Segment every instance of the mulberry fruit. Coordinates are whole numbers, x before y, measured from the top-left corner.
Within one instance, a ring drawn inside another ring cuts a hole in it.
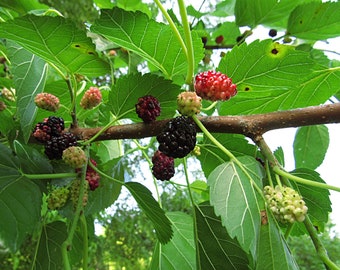
[[[182,92],[177,96],[177,100],[178,110],[182,115],[191,116],[199,113],[202,106],[201,101],[203,100],[194,92]]]
[[[293,223],[296,221],[300,222],[304,221],[306,214],[308,209],[304,201],[300,195],[293,189],[289,187],[283,187],[277,186],[274,188],[270,186],[266,186],[264,189],[264,195],[268,205],[270,209],[273,213],[277,220],[283,223]]]
[[[190,153],[194,148],[196,143],[196,127],[192,119],[184,116],[179,116],[167,122],[167,125],[162,132],[156,137],[159,144],[158,150],[159,150],[169,157],[178,158],[184,157]]]
[[[100,176],[92,167],[88,165],[87,167],[86,174],[86,179],[89,185],[90,190],[93,191],[99,187],[99,184]],[[95,166],[97,166],[96,160],[90,159],[89,163],[90,162]],[[79,173],[82,171],[79,169],[78,169],[75,171]]]
[[[224,36],[222,35],[220,35],[215,38],[215,42],[218,44],[221,44],[223,42],[224,38]]]
[[[37,140],[41,142],[45,142],[49,140],[53,137],[57,137],[61,135],[65,127],[64,124],[64,120],[59,117],[51,116],[47,118],[42,122],[39,122],[35,127],[33,131],[33,135]]]
[[[152,158],[153,167],[152,168],[152,173],[156,179],[164,181],[165,180],[169,180],[173,177],[175,172],[174,165],[174,158],[168,156],[161,152],[162,151],[157,150]]]
[[[65,162],[67,164],[74,168],[81,168],[86,163],[87,159],[86,155],[82,148],[78,146],[72,146],[65,149],[62,154],[62,158]]]
[[[154,97],[150,95],[146,95],[146,96],[141,97],[138,99],[138,103],[135,105],[137,116],[143,120],[143,122],[147,123],[155,121],[156,119],[160,114],[161,110],[159,101]]]
[[[14,102],[12,101],[15,101],[15,95],[14,97],[15,91],[15,89],[11,88],[10,87],[10,91],[8,88],[4,87],[1,92],[1,96],[3,96],[6,100]]]
[[[57,188],[59,187],[53,187],[51,191],[49,193],[46,200],[48,208],[52,210],[59,209],[64,206],[68,199],[69,194],[69,190],[67,187],[63,187]]]
[[[84,186],[84,190],[82,200],[82,205],[84,208],[87,204],[88,200],[88,191],[89,185],[87,181],[83,181],[79,179],[75,179],[72,183],[70,189],[70,196],[73,206],[74,210],[76,209],[78,202],[78,201],[80,194],[80,189],[82,183]]]
[[[71,133],[66,132],[59,136],[55,137],[54,136],[49,140],[45,142],[45,153],[49,159],[62,159],[62,155],[64,150],[72,146],[77,146],[77,140],[75,136]]]
[[[40,93],[35,96],[34,101],[37,107],[48,111],[56,112],[59,108],[60,105],[59,100],[57,97],[49,93]]]
[[[6,104],[2,101],[0,101],[0,112],[5,110],[7,108]]]
[[[207,72],[202,72],[196,75],[195,80],[194,87],[197,95],[205,99],[213,101],[223,100],[227,100],[236,95],[237,91],[236,89],[236,85],[232,83],[232,80],[226,75],[220,72],[210,71],[205,71]]]
[[[102,95],[100,91],[97,87],[90,87],[84,94],[80,102],[80,106],[84,109],[91,109],[95,107],[101,103],[102,99]]]

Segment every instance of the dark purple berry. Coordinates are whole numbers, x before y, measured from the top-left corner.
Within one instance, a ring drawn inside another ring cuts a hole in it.
[[[152,172],[155,178],[162,181],[166,180],[170,180],[170,178],[174,176],[175,171],[174,166],[174,158],[170,157],[169,157],[160,151],[157,150],[152,158],[153,167],[152,168]]]
[[[196,127],[192,119],[184,116],[179,116],[169,121],[164,129],[161,134],[157,135],[157,140],[159,143],[158,149],[166,155],[170,157],[176,158],[180,158],[184,157],[190,153],[194,148],[196,144]]]
[[[52,116],[48,117],[43,120],[45,121],[37,123],[33,131],[33,135],[37,140],[41,142],[45,142],[51,139],[51,137],[56,137],[61,135],[65,127],[63,118]]]
[[[139,118],[140,118],[146,123],[152,122],[156,120],[156,119],[160,114],[161,110],[159,101],[154,97],[150,95],[148,95],[141,97],[138,99],[138,103],[134,106],[136,107],[136,112]]]
[[[269,34],[270,37],[275,37],[277,34],[277,30],[275,29],[270,29],[268,34]]]
[[[75,136],[71,133],[63,133],[62,135],[55,137],[51,137],[51,139],[45,142],[45,153],[49,159],[62,159],[62,154],[65,149],[72,146],[77,146],[77,140]]]

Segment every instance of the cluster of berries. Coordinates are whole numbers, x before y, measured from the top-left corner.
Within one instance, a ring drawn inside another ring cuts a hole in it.
[[[37,123],[33,131],[33,137],[44,144],[45,149],[45,153],[49,159],[62,159],[63,151],[69,147],[73,146],[77,146],[77,140],[74,134],[68,132],[64,132],[64,122],[63,118],[54,116],[49,117],[44,119],[44,121]]]
[[[213,71],[208,71],[197,74],[194,82],[195,92],[187,91],[180,93],[177,97],[178,110],[181,115],[169,121],[165,126],[162,131],[156,138],[159,143],[159,146],[152,159],[153,166],[152,169],[153,175],[160,180],[169,180],[174,174],[174,158],[181,158],[186,156],[195,149],[196,141],[196,125],[190,117],[201,112],[202,98],[213,101],[222,100],[227,100],[237,94],[236,85],[232,83],[231,79],[224,74]],[[138,99],[136,106],[136,114],[146,123],[154,122],[160,114],[161,110],[159,101],[151,95],[147,95]]]
[[[0,100],[0,112],[6,110],[7,106],[5,101],[9,101],[11,102],[15,101],[15,95],[14,97],[15,91],[15,89],[11,88],[10,88],[11,90],[7,89],[9,88],[4,87],[0,92],[0,97],[4,99],[2,100]]]
[[[93,191],[98,188],[99,184],[100,176],[92,167],[88,166],[86,172],[86,181],[83,181],[77,178],[71,182],[70,187],[53,187],[49,192],[47,199],[48,209],[54,210],[62,208],[66,203],[69,197],[70,197],[72,203],[75,210],[77,205],[80,191],[81,184],[85,185],[84,186],[84,190],[82,199],[83,201],[83,206],[87,206],[86,205],[88,201],[89,190]],[[73,156],[75,160],[79,160],[78,151],[77,154]],[[89,161],[95,166],[98,164],[92,159]],[[76,172],[80,173],[81,169],[76,167]],[[80,155],[83,156],[83,153]]]
[[[80,106],[84,109],[88,110],[93,108],[97,106],[101,103],[102,99],[102,95],[100,90],[96,87],[90,87],[84,94],[80,102]]]
[[[296,221],[300,222],[304,221],[306,214],[308,209],[302,197],[298,193],[298,192],[293,189],[289,187],[281,187],[277,185],[275,188],[268,186],[264,186],[264,195],[268,205],[270,209],[273,213],[277,220],[283,223],[293,223]]]

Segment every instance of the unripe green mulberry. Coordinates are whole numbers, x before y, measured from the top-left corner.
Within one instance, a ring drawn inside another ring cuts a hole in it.
[[[182,115],[189,116],[193,116],[194,114],[198,114],[200,111],[202,106],[201,101],[202,103],[202,98],[198,96],[195,92],[183,92],[178,95],[177,100],[178,110]]]
[[[264,196],[270,209],[273,213],[277,220],[283,223],[292,223],[296,221],[300,222],[304,221],[306,214],[308,209],[304,201],[297,191],[289,187],[281,187],[277,185],[275,188],[268,186],[264,186]]]
[[[59,209],[64,206],[67,201],[69,194],[69,190],[67,187],[63,187],[57,188],[59,187],[53,187],[51,191],[49,193],[46,200],[47,200],[47,202],[48,208],[52,210]]]
[[[71,195],[71,200],[73,204],[74,209],[76,209],[80,193],[80,185],[83,184],[84,186],[83,198],[82,199],[83,203],[82,203],[84,208],[85,207],[88,201],[88,192],[89,186],[88,181],[84,181],[79,179],[75,179],[72,183],[70,189]]]
[[[86,164],[87,158],[85,153],[80,146],[72,146],[65,149],[62,154],[62,158],[66,164],[67,164],[74,168],[80,168]]]

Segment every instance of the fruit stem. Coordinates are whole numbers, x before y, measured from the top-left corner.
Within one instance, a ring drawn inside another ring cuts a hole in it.
[[[268,160],[266,160],[265,167],[266,172],[268,180],[270,186],[274,188],[274,186],[270,171],[269,167]]]
[[[79,219],[81,215],[84,215],[83,210],[83,199],[85,188],[83,182],[86,181],[86,175],[87,165],[88,164],[92,163],[87,160],[87,164],[86,163],[82,170],[82,174],[78,200],[75,211],[74,216],[68,235],[66,239],[63,243],[61,247],[62,249],[62,254],[64,266],[64,269],[68,270],[71,269],[70,266],[68,255],[68,251],[71,250],[73,237],[77,227]],[[88,155],[88,149],[86,149],[87,151],[87,157]]]
[[[186,83],[191,86],[194,73],[194,53],[192,39],[190,28],[190,24],[189,23],[185,5],[184,0],[178,0],[178,4],[183,27],[184,31],[184,35],[187,51],[186,55],[187,57],[188,67],[187,72]]]
[[[283,170],[278,166],[274,166],[273,169],[274,172],[279,175],[287,178],[295,182],[307,185],[324,189],[334,190],[335,191],[340,192],[340,187],[338,187],[314,181],[299,177],[295,175],[289,173]]]
[[[202,108],[201,111],[208,111],[212,109],[217,105],[217,101],[214,101],[212,104],[205,108]]]
[[[83,264],[83,270],[87,270],[88,268],[88,234],[86,218],[84,214],[83,213],[80,217],[80,220],[82,228],[83,244],[83,261],[82,266]]]
[[[312,240],[318,255],[319,255],[320,258],[327,267],[327,269],[334,270],[338,270],[340,269],[335,263],[331,261],[327,254],[327,252],[325,248],[320,240],[316,231],[311,221],[310,220],[308,215],[307,214],[304,223],[305,226]]]
[[[180,44],[180,45],[186,56],[188,55],[188,52],[185,44],[179,32],[177,27],[164,7],[159,0],[154,0],[155,3],[158,7],[169,24],[172,30]]]
[[[64,173],[46,174],[28,174],[22,173],[22,176],[26,177],[26,178],[35,180],[42,179],[53,179],[62,178],[75,177],[79,174],[75,173]]]

